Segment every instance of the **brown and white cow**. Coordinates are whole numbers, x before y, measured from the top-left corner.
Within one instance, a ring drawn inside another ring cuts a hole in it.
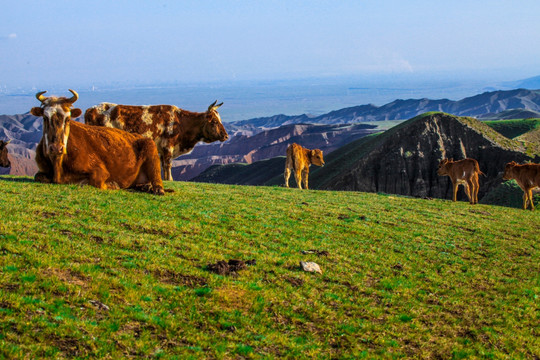
[[[444,159],[440,161],[437,173],[442,176],[446,175],[450,177],[453,185],[453,200],[455,203],[459,184],[463,186],[471,204],[475,204],[478,203],[479,180],[478,182],[479,175],[483,174],[480,169],[478,163],[475,159],[469,158],[453,162],[453,159]]]
[[[535,188],[540,188],[540,164],[533,164],[535,163],[520,165],[513,161],[506,164],[503,176],[503,180],[508,180],[515,179],[524,192],[523,199],[523,209],[527,210],[529,202],[532,210],[534,210],[533,197],[532,190]]]
[[[10,141],[4,141],[0,140],[0,166],[2,167],[6,167],[6,168],[11,166],[11,164],[8,157],[8,152],[7,145],[8,145]]]
[[[154,144],[151,140],[139,135],[126,132],[121,130],[82,124],[70,119],[80,116],[82,111],[76,108],[72,108],[72,104],[78,99],[78,94],[70,89],[73,96],[68,99],[64,97],[44,97],[45,90],[36,94],[36,98],[41,102],[41,106],[32,108],[31,113],[36,116],[43,116],[43,136],[36,149],[36,162],[40,171],[34,176],[37,182],[64,184],[72,183],[89,184],[101,189],[114,188],[145,188],[157,195],[163,195],[164,191],[160,173],[159,157]]]
[[[153,139],[159,152],[165,180],[172,180],[172,160],[181,155],[191,152],[196,144],[201,141],[208,143],[227,140],[228,136],[217,110],[223,103],[218,104],[216,101],[208,107],[207,112],[192,112],[170,105],[158,105],[142,106],[120,105],[108,103],[103,103],[87,109],[84,116],[86,124],[118,128]]]
[[[298,188],[302,190],[302,183],[305,189],[308,189],[309,166],[312,164],[319,166],[324,166],[323,152],[318,149],[310,150],[294,143],[289,145],[286,152],[286,162],[284,174],[285,180],[285,186],[289,188],[289,180],[292,169],[295,174],[295,178]]]

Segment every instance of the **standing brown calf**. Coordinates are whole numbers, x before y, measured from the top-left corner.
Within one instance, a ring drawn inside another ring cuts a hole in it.
[[[0,166],[3,167],[10,167],[11,165],[8,156],[8,152],[7,145],[8,145],[10,141],[5,142],[5,141],[0,140]]]
[[[308,189],[308,184],[309,168],[310,164],[314,164],[318,166],[324,166],[323,153],[320,149],[310,150],[305,148],[295,143],[289,145],[286,152],[287,156],[284,175],[285,179],[285,186],[289,188],[289,181],[291,170],[294,170],[296,182],[299,189],[302,189],[302,182],[304,186],[304,189]]]
[[[528,209],[528,202],[531,206],[531,210],[534,210],[533,197],[532,190],[535,188],[540,188],[540,164],[528,164],[520,165],[513,161],[506,164],[503,176],[503,180],[508,180],[515,179],[524,192],[523,199],[523,209]]]
[[[480,174],[483,174],[480,169],[477,160],[468,158],[462,160],[456,161],[445,159],[440,161],[437,173],[442,176],[446,175],[450,177],[453,185],[453,200],[455,203],[459,184],[463,185],[470,202],[470,204],[474,204],[478,203],[478,199],[479,183],[478,178]]]

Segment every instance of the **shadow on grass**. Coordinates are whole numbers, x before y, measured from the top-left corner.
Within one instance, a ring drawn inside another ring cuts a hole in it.
[[[14,177],[7,175],[0,175],[0,181],[17,182],[26,183],[35,182],[33,178],[27,177],[19,177],[21,176]]]

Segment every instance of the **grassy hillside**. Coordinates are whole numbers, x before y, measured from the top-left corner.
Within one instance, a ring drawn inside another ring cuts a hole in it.
[[[192,180],[198,182],[220,182],[228,184],[236,184],[259,185],[265,182],[269,177],[280,175],[282,179],[286,160],[285,156],[281,156],[255,162],[251,164],[239,163],[229,164],[225,166],[221,165],[214,165]],[[279,183],[283,185],[283,180]]]
[[[513,139],[533,130],[540,128],[540,119],[515,119],[511,120],[487,121],[483,122],[492,128],[496,131],[508,138]]]
[[[337,358],[464,358],[469,356],[492,358],[532,358],[540,356],[539,318],[540,274],[540,213],[500,207],[349,192],[300,191],[292,189],[188,183],[166,183],[176,192],[160,197],[125,191],[101,191],[88,187],[37,184],[26,178],[0,176],[0,212],[0,358]],[[255,260],[254,264],[232,276],[212,274],[206,265],[228,259]],[[314,261],[321,266],[323,274],[305,273],[299,268],[299,261]],[[301,250],[316,250],[321,253],[303,254]]]

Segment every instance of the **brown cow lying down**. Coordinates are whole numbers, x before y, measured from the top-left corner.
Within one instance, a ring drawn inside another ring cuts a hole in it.
[[[480,169],[477,160],[468,158],[462,160],[456,161],[445,159],[440,161],[437,173],[442,176],[445,175],[449,176],[453,185],[453,200],[455,203],[459,184],[463,185],[468,198],[469,198],[470,204],[474,204],[478,203],[478,199],[479,183],[478,178],[480,174],[483,174]]]
[[[529,202],[532,210],[534,210],[533,197],[532,190],[535,188],[540,188],[540,164],[528,164],[520,165],[513,161],[506,164],[503,176],[503,180],[508,180],[515,179],[524,192],[523,199],[523,209],[528,209],[528,204]]]
[[[223,103],[218,105],[216,101],[208,107],[207,112],[192,112],[170,105],[158,105],[142,106],[122,105],[103,103],[85,110],[85,124],[112,127],[139,134],[154,140],[159,153],[164,174],[164,180],[173,180],[171,171],[173,159],[181,155],[191,152],[196,144],[201,141],[208,143],[227,140],[228,136],[217,110]]]
[[[289,145],[286,152],[286,162],[284,175],[285,179],[285,186],[289,188],[289,181],[291,170],[294,170],[296,183],[299,189],[302,189],[302,182],[304,186],[304,189],[308,189],[309,166],[312,164],[319,166],[324,166],[323,153],[320,149],[310,150],[305,148],[300,145],[294,143]]]
[[[8,145],[10,141],[5,142],[5,141],[0,140],[0,166],[3,167],[10,167],[11,165],[8,156],[8,152],[7,145]]]
[[[35,180],[39,182],[63,184],[89,184],[101,189],[134,188],[149,188],[154,194],[163,195],[164,191],[160,173],[159,157],[153,141],[136,134],[131,134],[121,130],[102,127],[85,125],[70,119],[80,116],[82,111],[71,106],[78,98],[78,94],[71,89],[73,96],[69,99],[62,97],[43,97],[45,91],[37,93],[36,97],[41,103],[41,107],[35,107],[30,110],[33,115],[43,117],[43,136],[36,150],[36,162],[40,170],[35,176]]]

